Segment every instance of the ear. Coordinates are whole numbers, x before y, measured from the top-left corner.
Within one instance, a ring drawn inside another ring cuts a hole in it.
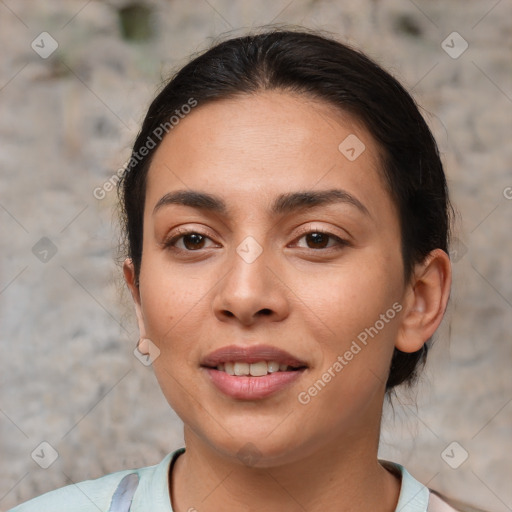
[[[431,338],[443,319],[449,297],[451,285],[451,264],[448,254],[440,249],[434,249],[421,264],[416,265],[405,295],[404,313],[395,345],[398,350],[408,353],[420,350],[426,341]]]
[[[145,325],[141,307],[141,301],[139,285],[136,282],[136,277],[133,263],[131,259],[127,257],[123,264],[123,271],[126,283],[131,293],[135,306],[136,315],[140,334],[140,341],[138,345],[139,351],[144,354],[150,352],[145,341],[147,337]]]

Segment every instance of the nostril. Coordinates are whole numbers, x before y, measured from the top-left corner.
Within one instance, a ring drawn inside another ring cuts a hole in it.
[[[258,313],[264,316],[268,316],[272,314],[272,311],[270,309],[267,308],[263,309]]]

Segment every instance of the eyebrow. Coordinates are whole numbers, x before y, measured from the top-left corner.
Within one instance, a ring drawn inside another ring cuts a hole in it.
[[[355,207],[365,215],[370,216],[368,209],[355,197],[346,191],[341,189],[332,189],[320,191],[301,191],[282,194],[277,197],[271,205],[270,212],[275,215],[282,215],[315,207],[339,203],[349,204]],[[174,204],[182,205],[213,212],[224,215],[228,215],[228,208],[224,200],[217,196],[208,193],[192,190],[179,190],[165,194],[156,204],[153,210],[153,215],[164,206]]]

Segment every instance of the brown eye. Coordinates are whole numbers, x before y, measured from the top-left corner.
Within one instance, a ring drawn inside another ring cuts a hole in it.
[[[309,248],[320,249],[326,247],[329,241],[329,236],[324,233],[316,232],[312,232],[305,236],[308,244]]]
[[[304,239],[306,241],[305,245],[298,244],[298,247],[316,250],[329,249],[338,247],[339,248],[348,245],[348,242],[330,233],[315,229],[317,230],[311,230],[304,233],[297,239],[299,241]]]
[[[197,233],[191,233],[183,236],[183,244],[186,248],[190,250],[199,249],[203,248],[204,243],[206,238]]]
[[[200,233],[193,231],[185,231],[177,234],[164,243],[164,247],[178,250],[191,252],[203,249],[205,246],[207,240],[210,240],[210,238]]]

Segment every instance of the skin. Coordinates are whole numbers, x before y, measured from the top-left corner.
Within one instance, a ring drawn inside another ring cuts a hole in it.
[[[401,482],[378,462],[377,453],[385,386],[394,346],[405,352],[416,351],[430,338],[443,318],[451,282],[450,260],[443,251],[435,250],[416,268],[410,282],[404,282],[398,214],[380,172],[379,149],[368,132],[354,119],[322,102],[284,92],[269,91],[198,106],[166,136],[154,156],[148,175],[144,220],[143,256],[138,287],[130,259],[125,260],[124,274],[134,300],[141,338],[150,340],[161,351],[153,364],[157,379],[169,403],[184,422],[186,452],[176,460],[170,484],[174,511],[216,511],[221,503],[223,511],[257,510],[314,511],[335,509],[341,511],[395,511]],[[263,400],[245,401],[229,398],[212,385],[199,363],[211,351],[230,344],[248,345],[267,344],[278,347],[307,362],[308,367],[291,386]],[[306,390],[349,348],[359,333],[374,324],[395,302],[403,307],[306,406],[298,402],[298,394]],[[344,189],[365,206],[367,214],[347,202],[320,206],[280,215],[269,214],[269,206],[280,193]],[[210,193],[222,198],[230,209],[226,215],[177,204],[164,206],[153,215],[155,204],[168,192],[189,189]],[[349,134],[355,134],[367,147],[359,157],[350,162],[337,148]],[[256,260],[248,264],[235,250],[247,236],[252,236],[264,250]],[[208,236],[198,250],[189,237],[177,239],[173,248],[162,243],[176,232],[177,227]],[[237,455],[250,442],[258,452],[253,465],[246,465]],[[321,229],[333,235],[318,241],[300,231]],[[142,352],[152,346],[145,341]],[[335,236],[347,242],[338,245]]]

